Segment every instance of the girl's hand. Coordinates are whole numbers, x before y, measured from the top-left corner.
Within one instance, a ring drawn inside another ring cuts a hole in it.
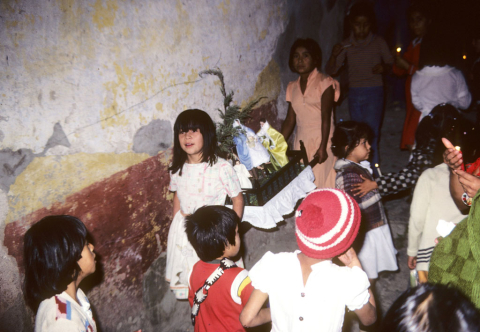
[[[333,49],[332,50],[332,56],[336,58],[341,53],[343,49],[343,46],[342,45],[338,43],[339,44],[334,45]]]
[[[396,66],[402,69],[407,70],[409,69],[410,65],[411,64],[407,61],[396,52],[395,53],[395,62]]]
[[[459,169],[453,171],[454,173],[458,175],[458,180],[462,186],[464,190],[464,191],[469,197],[473,198],[476,194],[480,188],[480,178],[476,176],[470,174],[466,172]]]
[[[361,268],[361,264],[354,249],[352,248],[350,248],[343,254],[339,256],[338,257],[338,258],[345,266],[350,267],[357,266]]]
[[[372,68],[372,73],[375,74],[380,74],[384,73],[384,66],[380,63],[376,65]]]
[[[462,154],[461,152],[456,150],[453,145],[448,139],[442,137],[442,141],[446,148],[445,152],[443,154],[443,159],[445,163],[449,166],[451,170],[460,170],[461,166],[463,163],[463,159]]]
[[[354,184],[353,187],[352,191],[354,194],[354,196],[362,197],[364,196],[371,191],[378,188],[378,186],[376,182],[368,179],[361,175],[360,176],[363,181],[362,183]]]
[[[327,160],[328,156],[326,149],[327,148],[324,148],[320,147],[317,151],[314,156],[314,158],[318,158],[318,164],[322,164],[323,163]]]
[[[408,257],[408,261],[407,263],[410,270],[412,270],[416,268],[417,259],[416,255],[415,257],[409,256]]]

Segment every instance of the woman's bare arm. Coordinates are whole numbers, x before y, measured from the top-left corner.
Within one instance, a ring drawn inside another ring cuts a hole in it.
[[[321,143],[315,155],[316,158],[318,158],[318,163],[320,164],[326,161],[328,157],[327,150],[326,151],[328,142],[331,124],[331,120],[333,108],[334,100],[334,91],[333,86],[331,86],[325,90],[321,98],[321,115],[322,119],[321,134]]]
[[[289,105],[287,115],[282,125],[281,132],[287,142],[296,124],[296,115],[290,102]]]

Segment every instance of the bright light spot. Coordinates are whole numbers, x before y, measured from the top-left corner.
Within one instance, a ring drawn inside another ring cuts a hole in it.
[[[401,52],[401,47],[399,47],[395,50],[399,53]]]
[[[460,151],[461,150],[460,146],[455,146],[455,150]]]
[[[467,57],[466,55],[463,55],[463,56],[464,61]]]

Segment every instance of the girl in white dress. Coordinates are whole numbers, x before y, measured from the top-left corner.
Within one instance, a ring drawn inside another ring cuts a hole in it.
[[[184,226],[185,216],[193,213],[197,208],[207,205],[224,205],[226,196],[231,197],[233,204],[233,210],[242,218],[244,203],[240,183],[235,171],[230,163],[216,155],[217,140],[215,126],[211,118],[206,112],[196,109],[191,109],[183,112],[178,116],[174,125],[174,136],[173,161],[169,168],[171,180],[169,190],[175,193],[173,203],[173,220],[168,234],[167,250],[166,279],[178,299],[188,299],[188,276],[193,266],[199,259],[194,249],[188,241]]]

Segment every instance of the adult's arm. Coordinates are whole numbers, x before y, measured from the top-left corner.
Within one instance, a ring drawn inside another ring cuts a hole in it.
[[[325,68],[326,73],[333,76],[338,72],[341,67],[342,67],[345,60],[347,51],[346,50],[342,44],[337,44],[332,48],[332,53],[329,59]]]
[[[450,172],[450,181],[449,185],[450,189],[450,193],[455,203],[455,204],[462,213],[466,213],[469,211],[469,207],[463,203],[462,198],[463,193],[465,192],[463,187],[459,180],[459,178],[455,172],[460,169],[463,162],[462,153],[456,150],[451,142],[447,138],[442,138],[442,142],[446,148],[443,155],[444,162],[449,166]]]
[[[242,325],[247,328],[257,326],[271,321],[271,314],[269,308],[262,308],[268,297],[268,293],[264,293],[257,289],[255,289],[252,293],[247,303],[243,309],[241,313],[239,318]]]
[[[296,115],[290,102],[288,104],[288,108],[287,115],[282,125],[281,132],[287,142],[296,124]]]
[[[321,138],[322,138],[320,146],[315,155],[314,158],[318,158],[318,163],[320,164],[326,161],[328,157],[327,150],[327,145],[328,143],[331,124],[331,120],[333,108],[334,98],[334,91],[333,86],[329,86],[324,92],[321,98],[321,115],[322,119],[321,134]]]

